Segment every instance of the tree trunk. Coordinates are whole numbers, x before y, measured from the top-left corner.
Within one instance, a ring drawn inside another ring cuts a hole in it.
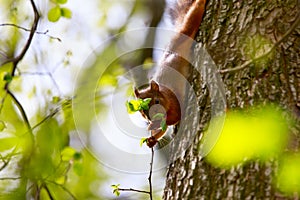
[[[299,21],[300,5],[299,0],[271,1],[211,0],[207,3],[205,16],[201,25],[198,40],[206,49],[221,72],[220,74],[225,87],[227,109],[248,107],[260,103],[274,102],[294,114],[295,119],[299,122],[300,114],[300,31]],[[192,85],[197,96],[200,113],[199,122],[192,126],[187,123],[181,123],[181,128],[186,133],[180,137],[179,144],[173,143],[172,157],[177,159],[169,165],[164,194],[164,199],[185,199],[189,200],[196,199],[294,199],[299,197],[286,197],[277,190],[272,181],[276,166],[276,162],[264,163],[252,162],[245,165],[227,170],[216,168],[205,162],[198,152],[198,147],[203,134],[203,130],[211,116],[211,104],[209,98],[212,92],[204,81],[203,70],[200,75],[194,70]],[[298,150],[300,145],[300,123],[296,123],[291,132],[293,143],[289,145],[290,150]],[[201,48],[195,48],[195,65],[201,65],[201,52]],[[193,142],[186,151],[184,144],[189,143],[189,140]],[[190,133],[192,128],[196,133],[195,138]],[[264,52],[256,52],[262,48]],[[187,108],[188,111],[195,108]]]

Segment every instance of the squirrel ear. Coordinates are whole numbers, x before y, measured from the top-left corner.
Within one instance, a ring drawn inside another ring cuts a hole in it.
[[[150,89],[154,91],[159,91],[159,86],[153,79],[150,84]]]
[[[134,93],[137,99],[138,98],[140,97],[140,94],[137,88],[135,86],[134,89]]]

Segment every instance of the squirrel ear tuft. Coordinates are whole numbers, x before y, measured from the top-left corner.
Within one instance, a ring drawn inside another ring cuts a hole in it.
[[[137,99],[138,98],[140,97],[140,94],[137,88],[135,86],[134,89],[134,93]]]
[[[153,91],[159,91],[159,86],[153,79],[150,84],[150,89]]]

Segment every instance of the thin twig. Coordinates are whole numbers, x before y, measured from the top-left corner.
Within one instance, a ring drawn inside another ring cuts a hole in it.
[[[11,26],[25,31],[30,32],[31,30],[27,28],[14,24],[10,23],[2,23],[4,24],[0,24],[0,26]],[[48,36],[49,30],[45,30],[47,31],[35,31],[36,34],[44,35],[52,39],[59,40],[57,41],[61,42],[61,39],[60,38],[49,35]]]
[[[54,200],[54,198],[51,193],[47,185],[45,184],[44,183],[43,187],[46,191],[48,195],[48,197],[52,200]]]
[[[5,61],[5,63],[12,62],[13,64],[11,75],[13,77],[15,76],[15,72],[17,68],[18,63],[21,61],[27,52],[30,46],[34,35],[37,29],[38,23],[40,16],[37,9],[35,4],[33,0],[30,0],[34,14],[34,20],[31,30],[30,28],[30,33],[26,43],[21,52],[19,55],[10,60]],[[14,94],[9,90],[9,84],[12,82],[8,81],[6,82],[4,89],[5,89],[7,94],[11,96],[19,110],[27,127],[29,134],[30,132],[31,139],[32,141],[30,142],[34,143],[33,135],[31,126],[26,113],[22,105],[18,100]]]
[[[23,107],[14,94],[9,90],[7,90],[7,94],[11,96],[11,97],[14,101],[16,105],[17,106],[19,111],[20,111],[26,125],[28,130],[30,130],[31,133],[32,131],[32,130],[29,120]]]
[[[40,195],[42,187],[38,186],[38,185],[37,183],[36,187],[35,200],[40,200]]]
[[[153,168],[154,154],[154,150],[152,146],[151,151],[151,158],[149,174],[148,180],[149,182],[149,192],[150,200],[151,200],[153,199],[152,194],[152,176]]]
[[[132,192],[143,193],[151,195],[150,194],[150,192],[149,191],[139,190],[131,188],[118,188],[119,191],[124,191],[129,192],[127,191]]]
[[[150,198],[150,200],[154,200],[153,199],[152,191],[153,193],[152,186],[152,178],[153,168],[154,154],[154,150],[152,146],[151,151],[151,156],[150,167],[148,180],[149,182],[149,191],[133,189],[134,188],[117,188],[118,192],[119,191],[134,192],[148,194]]]
[[[240,66],[233,68],[226,69],[222,70],[219,70],[219,73],[223,74],[224,73],[233,72],[241,70],[247,67],[254,62],[266,56],[267,56],[279,46],[279,44],[281,44],[297,27],[300,21],[300,12],[299,12],[295,21],[287,32],[269,49],[270,50],[261,55],[251,60],[249,60],[244,63]]]
[[[26,43],[23,48],[19,55],[11,59],[6,60],[5,62],[0,65],[3,65],[7,63],[11,62],[13,63],[13,67],[12,74],[10,75],[14,76],[15,72],[16,69],[18,64],[23,58],[27,52],[32,42],[34,35],[37,30],[37,28],[40,17],[39,13],[35,4],[33,0],[30,0],[34,13],[34,21],[30,30],[30,33]]]
[[[56,109],[51,113],[48,115],[43,119],[32,127],[32,130],[36,129],[38,127],[46,121],[55,116],[59,111],[58,107],[57,109]]]
[[[7,180],[19,180],[23,178],[21,177],[2,177],[1,179],[0,177],[0,181]]]

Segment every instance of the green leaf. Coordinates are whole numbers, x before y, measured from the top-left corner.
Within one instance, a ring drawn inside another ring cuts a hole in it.
[[[2,132],[6,127],[5,122],[1,120],[0,121],[0,132]]]
[[[82,158],[82,154],[80,152],[76,152],[73,156],[74,160],[78,161]]]
[[[55,183],[60,184],[58,185],[63,185],[64,184],[66,179],[65,176],[61,176],[57,178],[56,177]]]
[[[16,137],[7,137],[5,138],[1,138],[0,141],[0,152],[8,150],[14,147],[18,144],[18,138]]]
[[[149,110],[149,103],[151,102],[151,98],[145,98],[147,99],[143,99],[140,106],[141,108],[141,110]]]
[[[138,111],[143,110],[148,110],[149,108],[149,103],[151,102],[151,98],[148,98],[144,99],[140,99],[127,101],[126,104],[127,110],[129,114],[131,114]]]
[[[110,186],[114,189],[118,189],[120,185],[121,184],[115,184],[117,185],[114,184]]]
[[[140,143],[141,148],[142,146],[146,141],[147,143],[147,138],[141,138]]]
[[[292,195],[298,193],[299,195],[300,191],[300,173],[299,169],[300,163],[300,154],[288,153],[290,154],[285,154],[281,160],[279,162],[279,167],[277,177],[277,184],[280,190],[285,193],[288,194]]]
[[[69,147],[66,147],[62,150],[61,155],[62,162],[63,161],[69,161],[74,158],[75,153],[76,155],[76,150],[71,147],[67,146]]]
[[[73,169],[76,175],[81,176],[82,176],[83,172],[83,164],[79,162],[76,162],[75,164],[74,162]]]
[[[154,120],[160,120],[164,119],[165,115],[162,113],[158,113],[156,114],[151,118]]]
[[[60,4],[64,4],[67,3],[68,0],[56,0],[56,2]]]
[[[117,195],[115,196],[120,196],[120,193],[118,189],[114,189],[116,190],[113,190],[113,194]]]
[[[129,100],[131,101],[127,101],[126,104],[127,110],[129,114],[131,114],[135,112],[139,111],[140,105],[140,101],[138,100]]]
[[[6,73],[3,78],[4,81],[8,82],[8,83],[12,81],[13,77],[10,75],[12,74]]]
[[[61,15],[61,10],[59,6],[55,6],[57,7],[54,7],[48,11],[48,20],[51,22],[56,22],[60,19]]]
[[[53,96],[52,99],[52,103],[56,104],[57,103],[62,99],[58,96]]]
[[[160,125],[163,131],[166,131],[167,127],[166,120],[162,120]]]
[[[111,186],[113,189],[113,194],[117,196],[120,196],[120,193],[119,188],[120,184],[116,184],[118,185],[111,185]]]
[[[70,9],[66,8],[62,8],[60,9],[61,13],[61,17],[62,16],[66,18],[71,18],[72,16],[72,11]]]

